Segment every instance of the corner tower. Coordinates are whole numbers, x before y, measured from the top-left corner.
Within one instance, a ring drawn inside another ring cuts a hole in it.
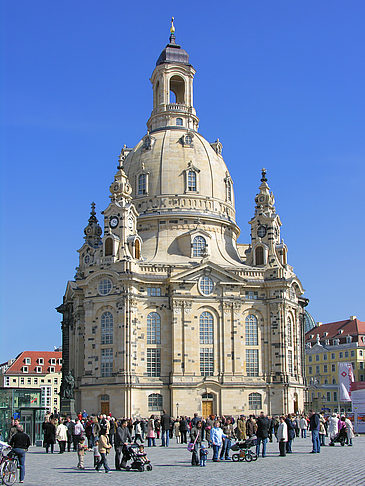
[[[175,34],[175,29],[172,17],[169,42],[161,53],[156,63],[156,67],[152,73],[151,82],[153,86],[153,110],[147,123],[147,127],[150,132],[157,129],[165,127],[184,127],[192,130],[197,131],[199,122],[193,104],[193,79],[196,71],[189,62],[189,54],[176,43]]]

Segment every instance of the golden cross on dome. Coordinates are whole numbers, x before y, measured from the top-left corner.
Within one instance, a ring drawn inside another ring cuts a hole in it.
[[[170,30],[171,34],[174,34],[175,32],[174,21],[174,17],[172,17],[171,20],[171,26]]]

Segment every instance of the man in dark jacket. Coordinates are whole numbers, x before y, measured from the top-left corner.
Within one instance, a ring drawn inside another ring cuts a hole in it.
[[[163,410],[163,414],[161,417],[161,424],[162,438],[162,442],[161,447],[168,447],[169,445],[169,434],[171,422],[171,418],[166,412],[166,410]]]
[[[312,453],[320,453],[320,440],[319,436],[320,424],[320,419],[319,415],[312,410],[311,412],[310,410],[310,417],[309,428],[312,434],[312,440],[313,448],[311,452]]]
[[[23,426],[18,424],[18,430],[12,437],[9,442],[13,449],[13,451],[16,455],[18,459],[20,467],[20,483],[24,483],[25,471],[25,454],[30,446],[30,439],[28,435],[23,432]]]
[[[114,439],[115,455],[115,464],[116,470],[120,470],[123,468],[125,468],[129,457],[126,446],[127,442],[132,442],[132,438],[129,430],[127,426],[127,421],[123,420],[120,426],[117,427]],[[121,461],[121,456],[122,452],[124,454]]]
[[[266,415],[262,411],[256,421],[257,429],[256,434],[257,438],[256,453],[259,458],[260,452],[260,445],[262,441],[262,457],[266,457],[266,447],[268,439],[270,426],[271,425],[270,421]]]

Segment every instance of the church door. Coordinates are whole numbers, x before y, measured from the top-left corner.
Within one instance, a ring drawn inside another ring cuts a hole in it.
[[[210,401],[203,400],[202,403],[202,415],[204,418],[209,416],[213,414],[213,401],[210,400]]]
[[[110,410],[109,409],[109,402],[101,402],[101,413],[107,415],[108,415]]]

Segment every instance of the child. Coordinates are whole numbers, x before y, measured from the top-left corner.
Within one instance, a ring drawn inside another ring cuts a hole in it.
[[[101,458],[98,446],[99,442],[97,438],[94,442],[93,450],[94,460],[94,469]]]
[[[79,441],[77,448],[78,459],[78,463],[77,468],[82,469],[82,470],[85,469],[84,464],[84,458],[85,450],[87,450],[87,446],[84,443],[85,440],[83,436]]]
[[[200,465],[201,467],[205,467],[206,466],[206,462],[208,453],[208,451],[202,443],[200,450]]]
[[[136,454],[139,459],[144,463],[149,463],[149,461],[147,457],[147,455],[144,450],[144,445],[140,444],[138,448],[138,452]]]

